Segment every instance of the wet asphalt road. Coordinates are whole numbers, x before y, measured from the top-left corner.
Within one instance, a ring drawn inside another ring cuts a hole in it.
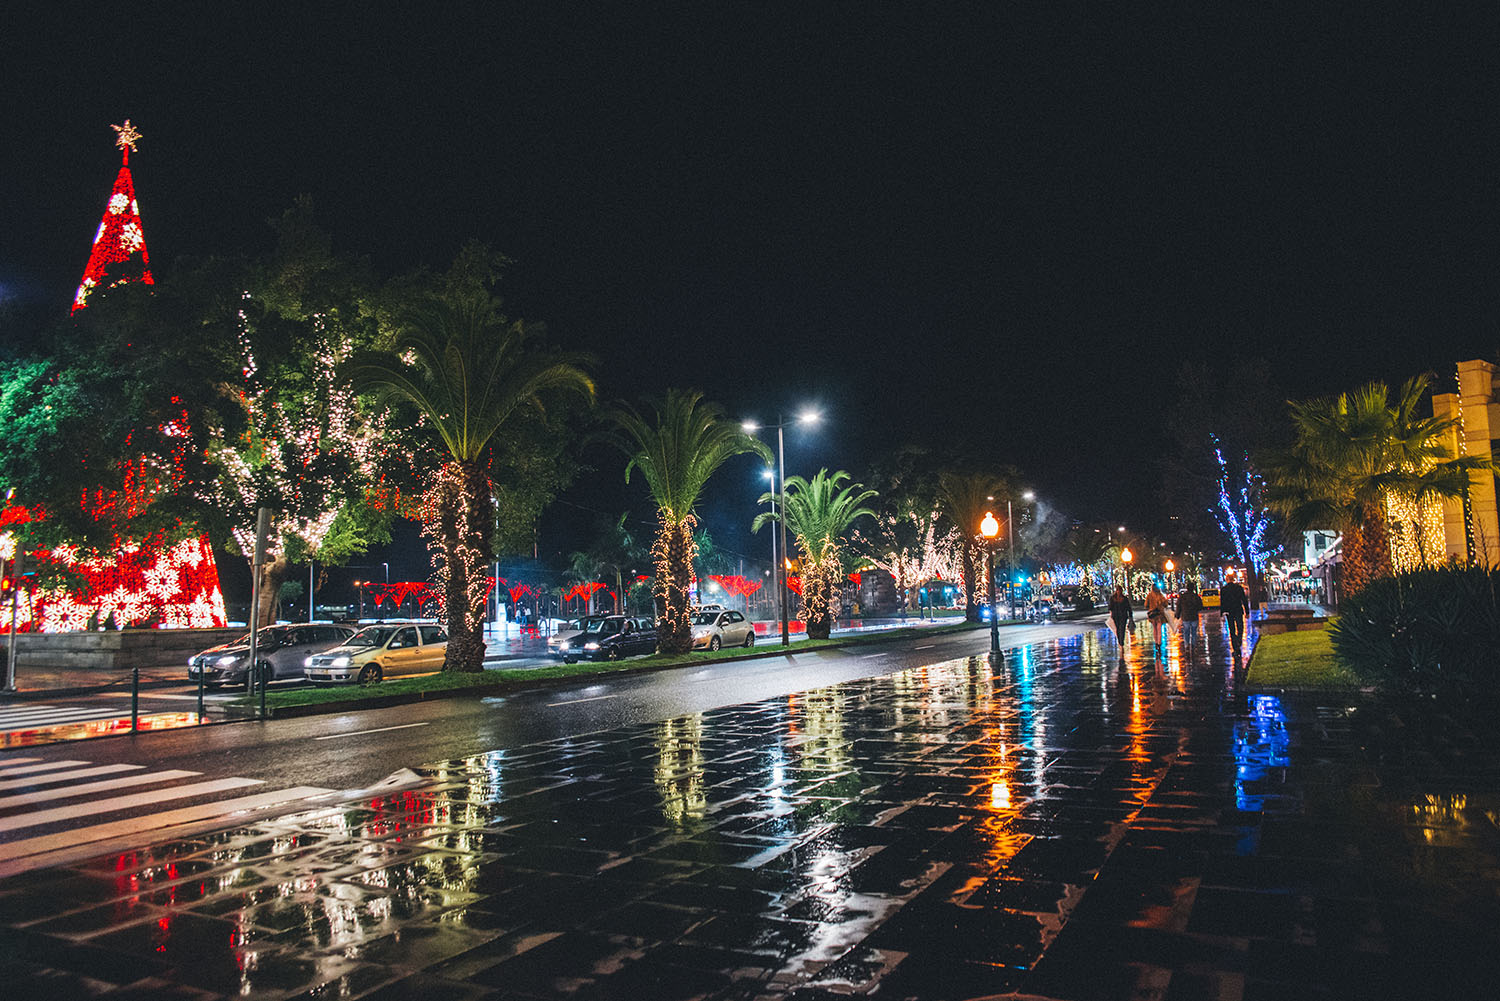
[[[221,725],[28,748],[25,755],[45,761],[84,758],[96,764],[121,762],[202,772],[206,778],[231,775],[263,780],[269,788],[307,784],[347,790],[367,788],[397,770],[555,738],[580,735],[625,725],[647,723],[900,671],[988,651],[989,632],[977,629],[839,650],[800,652],[794,645],[788,655],[542,687],[501,697],[448,699],[334,715]],[[1052,625],[1003,627],[1002,647],[1017,647],[1103,628],[1103,616]]]

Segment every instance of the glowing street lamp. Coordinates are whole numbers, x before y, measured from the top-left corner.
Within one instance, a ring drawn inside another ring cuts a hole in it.
[[[987,511],[980,525],[980,533],[987,543],[989,569],[988,578],[988,594],[990,613],[991,655],[996,657],[1000,653],[998,629],[998,614],[995,601],[994,562],[995,545],[999,534],[999,525],[992,512]]]
[[[1134,558],[1133,552],[1127,547],[1122,548],[1120,556],[1122,564],[1122,573],[1125,583],[1125,593],[1128,600],[1129,597],[1129,582],[1128,569],[1130,564]]]
[[[775,429],[777,433],[779,482],[779,490],[772,490],[780,497],[779,506],[780,514],[776,531],[780,538],[780,550],[784,561],[788,551],[787,545],[785,512],[786,490],[784,448],[784,429],[787,423],[779,413],[778,420],[774,425],[764,425],[748,420],[741,424],[746,433],[753,434],[762,429]],[[782,646],[789,646],[789,629],[788,592],[786,581],[786,571],[783,563],[777,563],[777,581],[780,604]],[[821,418],[817,412],[808,410],[804,412],[795,419],[794,423],[805,425],[816,424]]]

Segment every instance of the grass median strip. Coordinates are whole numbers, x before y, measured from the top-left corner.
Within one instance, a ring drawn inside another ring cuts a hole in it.
[[[1260,636],[1258,640],[1248,670],[1247,685],[1257,689],[1354,689],[1360,687],[1359,679],[1336,659],[1327,631],[1319,629]]]
[[[442,673],[410,678],[387,680],[367,688],[353,684],[312,688],[298,688],[267,692],[266,701],[269,709],[379,700],[402,695],[421,696],[429,693],[482,694],[531,682],[600,676],[623,672],[686,666],[752,657],[764,657],[889,642],[908,638],[959,632],[976,628],[973,624],[961,622],[950,625],[896,628],[884,631],[819,640],[799,640],[783,650],[776,637],[761,638],[756,647],[693,652],[688,654],[659,654],[617,662],[556,663],[528,668],[495,667],[476,673]],[[248,709],[255,704],[241,699],[239,703]]]

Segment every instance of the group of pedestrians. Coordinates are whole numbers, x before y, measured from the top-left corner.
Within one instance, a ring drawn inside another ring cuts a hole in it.
[[[1145,601],[1148,621],[1152,629],[1154,645],[1161,647],[1174,627],[1180,628],[1186,647],[1190,654],[1195,650],[1204,603],[1195,583],[1188,583],[1184,591],[1179,595],[1175,617],[1168,597],[1153,583]],[[1227,625],[1235,658],[1241,660],[1245,618],[1249,610],[1248,596],[1243,587],[1231,575],[1220,589],[1220,613]],[[1134,617],[1134,608],[1129,595],[1118,585],[1108,600],[1109,613],[1120,652],[1120,661],[1124,663],[1127,640]]]

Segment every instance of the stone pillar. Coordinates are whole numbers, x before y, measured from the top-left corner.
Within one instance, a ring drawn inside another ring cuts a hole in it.
[[[1472,360],[1458,363],[1459,399],[1462,418],[1461,454],[1492,457],[1492,441],[1500,430],[1500,405],[1495,402],[1495,365],[1481,360]],[[1486,473],[1472,475],[1469,502],[1475,557],[1483,566],[1500,567],[1500,520],[1497,516],[1495,475]]]

